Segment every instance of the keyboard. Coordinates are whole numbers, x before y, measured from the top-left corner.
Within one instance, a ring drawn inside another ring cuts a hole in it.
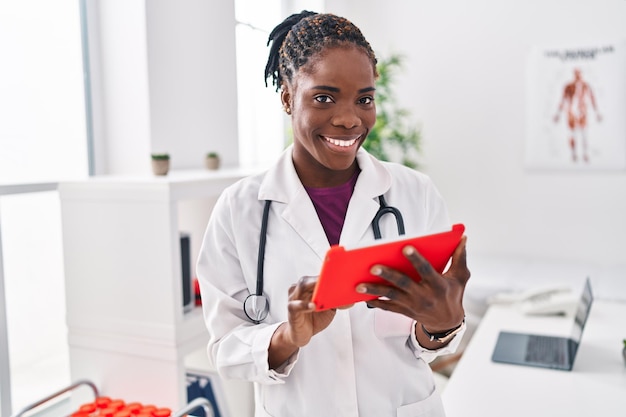
[[[548,336],[530,335],[528,341],[525,360],[528,362],[563,365],[567,364],[567,340],[561,338]]]

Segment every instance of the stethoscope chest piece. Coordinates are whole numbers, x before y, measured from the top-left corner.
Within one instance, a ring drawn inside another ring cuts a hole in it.
[[[269,301],[265,295],[251,294],[244,300],[244,311],[246,315],[253,323],[258,324],[262,322],[268,316],[269,310]]]

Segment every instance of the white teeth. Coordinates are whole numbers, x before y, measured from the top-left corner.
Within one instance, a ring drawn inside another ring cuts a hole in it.
[[[348,141],[346,140],[339,140],[326,137],[325,138],[326,140],[332,144],[337,146],[344,147],[348,147],[354,145],[356,142],[358,138],[353,139]]]

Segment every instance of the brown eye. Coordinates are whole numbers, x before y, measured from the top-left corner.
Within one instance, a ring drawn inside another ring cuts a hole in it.
[[[326,95],[319,95],[315,97],[315,99],[316,101],[322,103],[329,103],[333,102],[332,98],[330,96]]]

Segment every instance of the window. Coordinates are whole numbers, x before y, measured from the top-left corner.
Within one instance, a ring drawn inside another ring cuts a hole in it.
[[[0,3],[0,47],[3,63],[0,68],[0,183],[56,182],[60,179],[83,177],[88,174],[88,164],[79,1],[51,2],[47,0],[5,0]],[[10,386],[7,374],[0,375],[0,393],[12,392],[11,398],[0,397],[0,409],[3,415],[10,408],[16,411],[70,383],[66,331],[59,201],[55,191],[41,193],[0,196],[0,218],[2,245],[2,263],[6,304],[10,362]]]
[[[0,183],[36,181],[82,176],[87,174],[87,142],[86,138],[82,55],[81,46],[79,5],[78,1],[66,2],[52,2],[44,0],[4,0],[0,5],[0,49],[3,55],[3,64],[0,68],[0,114],[2,118],[0,125]]]
[[[285,121],[279,95],[271,84],[266,88],[263,78],[263,74],[269,51],[266,45],[269,33],[282,18],[281,1],[235,0],[235,15],[238,23],[236,28],[238,103],[240,164],[244,166],[263,166],[273,162],[285,147]]]

